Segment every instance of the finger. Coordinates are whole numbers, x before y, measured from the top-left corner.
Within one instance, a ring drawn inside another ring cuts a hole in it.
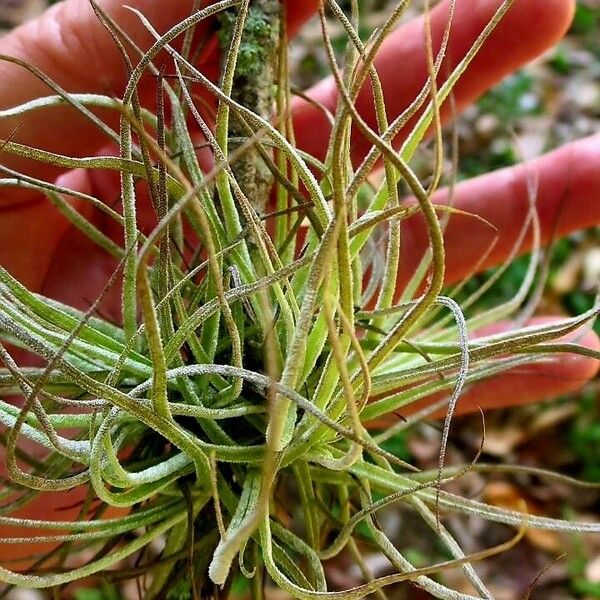
[[[86,497],[86,489],[82,486],[68,492],[52,493],[42,493],[24,508],[17,510],[12,516],[19,518],[33,520],[74,521],[80,518],[81,507]],[[16,544],[0,544],[0,561],[5,565],[9,560],[12,568],[19,570],[31,567],[34,562],[32,555],[46,553],[57,547],[58,543],[44,543],[32,541]],[[36,529],[14,525],[2,525],[2,537],[24,537],[30,539],[35,536],[56,536],[58,531],[50,529]],[[0,475],[4,475],[4,467],[0,471]]]
[[[564,146],[531,162],[478,177],[457,186],[454,196],[455,206],[462,211],[480,216],[495,227],[495,231],[482,222],[469,216],[452,214],[445,232],[446,262],[446,283],[452,283],[470,275],[475,267],[481,270],[502,263],[510,254],[518,239],[529,210],[530,186],[535,190],[536,206],[540,221],[543,243],[549,242],[551,238],[600,223],[600,139],[600,133]],[[420,260],[428,244],[427,230],[420,215],[416,215],[403,222],[402,245],[403,258],[399,278],[399,289],[407,282]],[[448,202],[448,191],[442,190],[433,200],[443,204]],[[532,238],[529,234],[519,252],[523,253],[530,249]],[[494,241],[494,247],[483,263],[479,262]]]
[[[600,360],[579,355],[565,353],[558,355],[550,355],[542,361],[514,368],[500,375],[495,376],[467,387],[459,399],[456,409],[456,415],[474,412],[480,408],[486,410],[529,404],[576,392],[597,375],[600,365]],[[577,331],[565,337],[562,341],[576,341],[580,345],[600,352],[600,338],[592,331]],[[402,416],[407,417],[444,398],[448,393],[440,393],[401,408]],[[505,322],[478,332],[478,336],[498,333],[509,330],[514,326],[510,323]],[[529,321],[529,326],[558,321],[556,317],[538,317]],[[373,428],[390,426],[389,418],[383,417],[369,424]],[[443,418],[447,412],[443,409],[433,413],[432,418]],[[394,414],[393,419],[398,420]]]
[[[564,34],[572,18],[574,7],[573,0],[515,0],[514,4],[487,40],[454,89],[456,104],[459,111],[508,74],[540,54],[559,40]],[[385,92],[386,108],[390,119],[401,113],[412,101],[428,79],[422,17],[401,27],[387,38],[375,62]],[[501,3],[501,0],[458,0],[445,61],[441,68],[441,77],[450,72],[465,55]],[[305,150],[321,158],[325,153],[330,126],[320,110],[306,101],[298,100],[295,106],[295,121],[298,143]],[[445,0],[433,10],[431,16],[434,51],[439,48],[448,19],[449,1]],[[311,90],[310,95],[331,110],[335,109],[339,97],[333,78],[328,78]],[[372,97],[366,86],[357,101],[357,108],[371,126],[376,127]],[[369,149],[369,144],[358,135],[353,141],[354,160],[359,161]],[[449,106],[443,106],[442,117],[448,119]],[[530,30],[535,22],[535,36]],[[412,121],[403,131],[410,131]],[[402,133],[396,141],[401,142]]]
[[[12,512],[10,517],[34,521],[74,522],[82,518],[81,511],[88,495],[88,486],[82,485],[69,490],[57,492],[40,492],[28,503]],[[57,536],[64,532],[56,529],[35,528],[16,525],[8,525],[2,524],[2,537],[11,538],[19,537],[28,539],[17,543],[0,543],[0,562],[3,567],[19,571],[30,570],[38,558],[58,547],[59,542],[42,542],[31,539],[40,536]],[[127,514],[127,509],[110,506],[101,512],[101,518],[108,519],[121,517]],[[86,519],[100,518],[97,512],[99,502],[95,499],[85,515]],[[37,447],[26,440],[20,447],[29,456],[35,458]],[[0,464],[0,476],[5,480],[7,476],[4,464],[4,455]],[[59,557],[44,562],[46,567],[59,563]]]
[[[319,0],[304,0],[301,2],[288,0],[286,7],[286,12],[288,28],[288,33],[290,37],[295,35],[304,23],[313,16],[319,5]]]
[[[573,393],[579,390],[599,372],[600,360],[575,354],[562,354],[553,356],[542,362],[509,370],[505,374],[493,377],[486,381],[470,387],[459,401],[457,414],[472,412],[480,408],[486,409],[502,408],[533,403]],[[579,342],[583,346],[600,352],[600,340],[593,331],[589,331]]]
[[[0,40],[0,54],[16,57],[34,65],[69,92],[99,93],[119,97],[126,83],[126,71],[121,57],[111,37],[100,23],[87,0],[67,0],[53,6],[40,17],[25,24]],[[65,108],[61,110],[51,109],[37,111],[26,118],[8,119],[0,122],[0,138],[5,139],[18,127],[15,137],[21,143],[74,156],[90,155],[108,141],[101,132],[73,110]],[[101,6],[143,50],[149,48],[154,40],[140,22],[139,18],[124,6],[129,4],[141,11],[161,34],[191,13],[193,0],[171,0],[164,2],[153,0],[136,0],[126,4],[121,0],[98,0]],[[53,93],[45,85],[20,66],[0,60],[0,80],[2,87],[0,108],[12,107],[32,99]],[[35,172],[37,177],[53,180],[62,170],[38,163],[33,165],[4,154],[1,159],[3,164],[27,173]],[[317,0],[305,2],[290,2],[288,8],[290,30],[294,32],[316,7]],[[139,93],[154,95],[155,82],[148,78]],[[199,27],[199,34],[215,23],[203,21]],[[103,116],[114,126],[115,114]],[[219,67],[215,59],[211,64],[213,72]],[[24,191],[22,198],[29,197]]]
[[[30,289],[37,292],[42,289],[43,283],[54,256],[57,245],[71,229],[71,225],[56,207],[49,202],[34,200],[8,204],[0,202],[0,265]],[[74,180],[79,186],[80,191],[86,193],[85,179],[78,171]],[[86,207],[76,206],[81,210]],[[75,200],[72,206],[78,205]]]

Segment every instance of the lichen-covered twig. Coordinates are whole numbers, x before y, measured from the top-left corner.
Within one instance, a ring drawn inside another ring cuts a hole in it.
[[[234,79],[232,98],[237,102],[267,120],[271,118],[275,100],[276,86],[276,65],[277,61],[281,12],[280,0],[251,0],[238,55]],[[251,148],[232,164],[232,170],[242,190],[258,213],[263,215],[273,182],[273,176],[256,148]],[[219,40],[224,57],[230,44],[236,17],[235,10],[224,11],[220,17],[220,25]],[[230,148],[234,149],[240,138],[247,138],[249,133],[247,125],[235,114],[230,114],[228,136],[231,141]]]

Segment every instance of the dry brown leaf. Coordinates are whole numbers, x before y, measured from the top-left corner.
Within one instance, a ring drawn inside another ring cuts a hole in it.
[[[523,502],[527,507],[527,512],[536,515],[543,515],[542,507],[523,490],[516,485],[508,482],[494,481],[486,485],[483,492],[486,502],[494,506],[511,510],[522,510]],[[556,532],[534,529],[529,528],[525,535],[528,541],[537,548],[552,553],[560,553],[563,546],[560,535]]]

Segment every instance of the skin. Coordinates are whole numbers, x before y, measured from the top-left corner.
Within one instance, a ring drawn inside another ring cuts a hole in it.
[[[461,184],[455,191],[456,207],[483,217],[497,228],[498,242],[482,268],[501,263],[511,249],[527,210],[527,183],[533,175],[539,182],[538,206],[544,239],[600,223],[600,136],[576,141],[523,166],[506,169]],[[87,306],[104,285],[114,267],[114,261],[80,235],[44,199],[32,193],[0,188],[0,263],[33,290],[79,306]],[[68,90],[120,95],[125,83],[125,71],[113,44],[85,0],[68,0],[49,9],[44,15],[0,39],[0,54],[15,56],[34,64]],[[491,86],[556,43],[565,34],[575,9],[573,0],[517,0],[502,23],[498,26],[456,88],[456,104],[460,111]],[[598,360],[571,355],[554,362],[520,369],[471,388],[460,402],[460,411],[533,402],[577,390],[598,372]],[[67,154],[84,156],[106,151],[106,138],[70,110],[55,110],[0,124],[0,138],[6,139],[14,132],[15,141]],[[387,39],[376,63],[385,89],[390,119],[405,108],[426,78],[421,19],[402,27]],[[473,219],[454,216],[446,233],[448,283],[470,274],[494,237],[488,227]],[[118,198],[118,179],[105,173],[75,171],[67,173],[44,165],[36,165],[2,154],[2,164],[87,192],[109,201]],[[446,66],[459,60],[496,9],[501,0],[459,0]],[[46,88],[22,68],[0,60],[0,108],[10,107],[49,93]],[[299,146],[319,156],[324,154],[328,127],[319,111],[302,100],[293,105]],[[189,13],[192,1],[172,0],[167,4],[153,0],[128,0],[162,32]],[[403,227],[403,264],[400,274],[400,287],[407,279],[426,247],[426,232],[419,216],[407,220]],[[105,10],[110,13],[143,49],[152,41],[133,14],[121,7],[123,0],[98,0]],[[313,13],[318,3],[312,0],[288,2],[289,29],[293,33]],[[329,78],[308,92],[332,110],[337,103],[334,82]],[[110,222],[73,199],[73,204],[115,240],[120,234]],[[440,38],[449,3],[443,1],[432,13],[434,42]],[[218,62],[214,43],[200,57],[200,67],[215,78]],[[58,493],[44,499],[44,514],[71,503]],[[367,90],[360,97],[357,105],[371,126],[375,124]],[[154,95],[154,81],[147,79],[140,89],[142,101],[152,106]],[[592,348],[600,349],[598,337],[589,331],[578,341]],[[354,140],[355,158],[358,162],[368,147],[359,136]],[[105,311],[117,316],[118,289],[105,304]],[[448,201],[444,189],[436,195],[436,202]],[[59,518],[70,518],[68,511],[59,513]],[[85,262],[71,257],[85,256]]]

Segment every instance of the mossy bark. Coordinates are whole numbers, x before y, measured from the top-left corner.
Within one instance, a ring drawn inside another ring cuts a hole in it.
[[[235,101],[267,120],[271,118],[275,101],[280,19],[282,10],[280,0],[251,0],[245,25],[234,78],[232,97]],[[269,195],[273,184],[273,176],[256,148],[252,147],[248,150],[232,164],[234,174],[241,188],[255,209],[260,214],[264,214]],[[220,18],[221,29],[219,37],[224,56],[228,50],[236,17],[236,11],[225,11]],[[249,132],[247,127],[232,110],[229,125],[230,150],[234,150],[240,144],[239,139],[249,137]]]

